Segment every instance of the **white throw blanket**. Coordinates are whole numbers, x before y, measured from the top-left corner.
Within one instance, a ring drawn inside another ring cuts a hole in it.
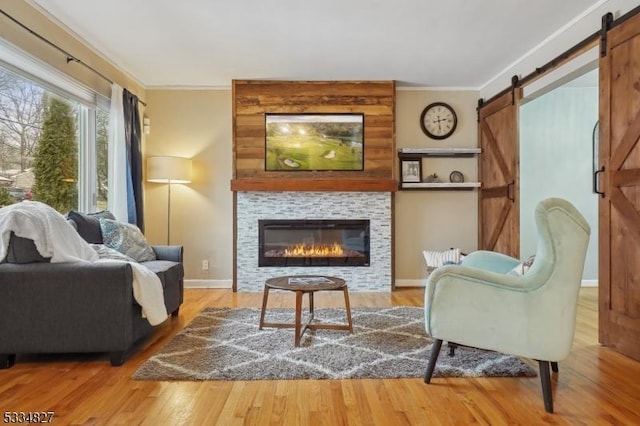
[[[85,241],[79,235],[61,214],[51,207],[43,203],[35,201],[24,201],[0,209],[0,261],[6,258],[10,236],[13,231],[17,236],[33,240],[37,249],[41,256],[51,258],[51,263],[76,262],[95,262],[100,261],[97,252]],[[159,278],[149,269],[134,262],[129,262],[133,271],[133,294],[136,301],[142,308],[142,313],[152,325],[161,324],[168,316],[164,303],[163,289]]]
[[[33,240],[40,255],[44,257],[50,257],[52,263],[89,261],[96,261],[98,257],[97,253],[86,243],[59,212],[44,203],[33,201],[24,201],[0,209],[0,260],[5,259],[7,253],[11,231],[14,232],[17,236]]]
[[[142,316],[148,320],[151,325],[157,325],[163,322],[168,316],[164,302],[164,296],[161,282],[155,273],[148,268],[135,262],[128,262],[119,260],[107,259],[99,259],[98,263],[113,262],[123,262],[128,263],[132,266],[133,278],[132,286],[134,299],[142,308]]]

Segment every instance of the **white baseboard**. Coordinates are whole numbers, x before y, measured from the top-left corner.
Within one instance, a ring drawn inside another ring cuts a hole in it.
[[[425,287],[426,285],[426,279],[396,279],[395,282],[395,286],[396,288],[407,287]]]
[[[184,288],[201,288],[224,289],[232,289],[232,280],[207,280],[189,279],[185,279],[184,282]]]
[[[426,287],[426,279],[396,279],[395,284],[396,288],[413,287]],[[598,287],[598,280],[582,280],[581,287]]]
[[[232,289],[232,280],[200,280],[192,279],[190,280],[185,280],[184,283],[185,288],[201,288],[224,289]],[[396,279],[395,284],[396,288],[421,287],[426,287],[426,279]],[[598,287],[598,280],[583,280],[581,284],[582,287]]]
[[[185,279],[184,282],[184,288],[201,288],[224,289],[232,289],[232,280],[209,280],[189,279]],[[396,280],[396,287],[425,287],[426,280],[422,279],[405,279],[401,280]]]

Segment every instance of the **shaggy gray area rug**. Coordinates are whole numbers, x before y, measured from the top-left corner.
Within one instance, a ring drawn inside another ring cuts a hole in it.
[[[260,308],[206,308],[157,354],[145,362],[132,377],[137,380],[275,380],[298,379],[401,378],[424,376],[432,340],[425,334],[424,309],[415,307],[393,307],[389,308],[357,308],[352,310],[353,332],[330,330],[306,330],[299,348],[294,347],[294,329],[265,328],[258,331]],[[449,357],[447,347],[443,346],[433,376],[448,377],[517,376],[536,376],[533,368],[516,357],[465,347],[458,347],[453,357]],[[315,309],[315,321],[340,324],[346,321],[345,310],[337,309]],[[293,309],[268,309],[265,322],[294,322]]]

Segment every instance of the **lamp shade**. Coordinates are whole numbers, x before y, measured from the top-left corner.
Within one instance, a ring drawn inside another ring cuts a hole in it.
[[[155,156],[147,158],[147,181],[161,183],[187,183],[191,182],[192,160],[186,158],[167,156]]]

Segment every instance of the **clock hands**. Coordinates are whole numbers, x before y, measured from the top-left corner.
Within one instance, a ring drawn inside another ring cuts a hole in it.
[[[449,121],[448,120],[447,118],[442,118],[439,116],[436,117],[438,118],[432,121],[435,124],[437,124],[439,130],[442,130],[442,127],[441,122],[445,121]]]

